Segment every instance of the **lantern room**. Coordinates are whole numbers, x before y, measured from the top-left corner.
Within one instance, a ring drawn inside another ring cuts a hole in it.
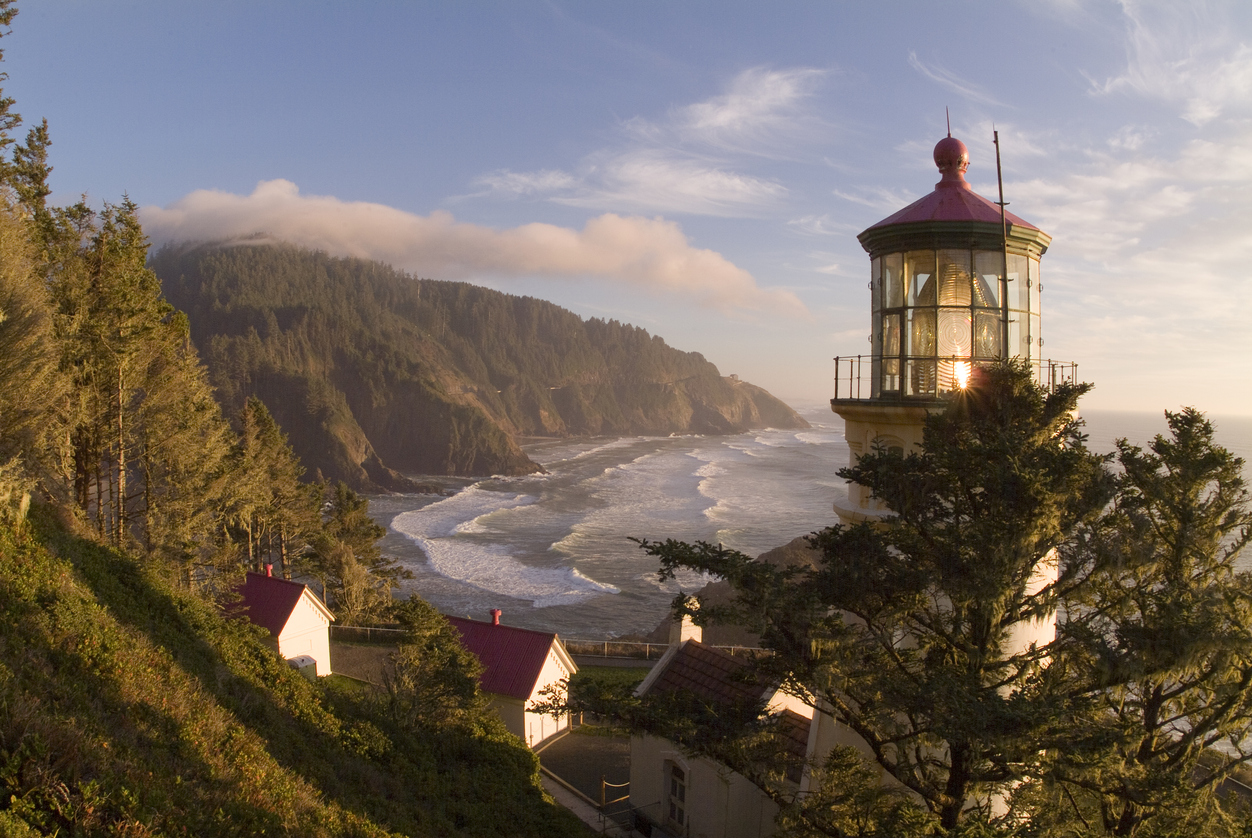
[[[863,231],[857,238],[870,257],[870,354],[836,357],[836,381],[832,409],[842,417],[853,462],[875,445],[906,450],[919,443],[926,413],[943,408],[951,396],[965,387],[975,366],[1002,359],[1021,359],[1034,370],[1037,381],[1046,387],[1075,378],[1075,365],[1056,363],[1042,358],[1040,261],[1052,240],[1047,233],[974,192],[964,176],[970,160],[966,145],[949,135],[938,142],[933,155],[941,177],[931,193]],[[846,522],[876,517],[876,504],[862,487],[851,485],[848,503],[835,506]]]
[[[965,144],[949,136],[937,143],[933,155],[942,177],[930,194],[862,232],[857,238],[871,257],[871,397],[929,400],[966,385],[973,363],[1017,356],[1037,366],[1041,358],[1040,313],[1040,260],[1051,240],[1047,234],[1009,212],[1002,217],[999,205],[975,193],[963,176],[970,162]]]

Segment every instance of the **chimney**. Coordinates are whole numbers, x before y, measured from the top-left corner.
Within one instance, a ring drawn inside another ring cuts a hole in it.
[[[669,645],[677,645],[689,639],[702,643],[702,627],[695,625],[691,614],[684,614],[680,617],[676,616],[672,617],[669,633]],[[695,597],[690,597],[687,604],[693,607],[697,605],[694,601]]]
[[[500,619],[502,614],[502,610],[497,608],[489,610],[492,618],[492,626],[500,626]]]
[[[265,563],[265,572],[267,577],[273,577],[273,565],[270,563]]]

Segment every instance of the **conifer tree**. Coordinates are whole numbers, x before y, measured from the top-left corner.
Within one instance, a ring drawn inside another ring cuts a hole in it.
[[[76,502],[113,544],[121,546],[129,541],[130,505],[132,488],[128,482],[135,441],[133,422],[138,405],[146,396],[149,367],[159,353],[159,337],[172,310],[162,297],[158,280],[145,266],[147,243],[137,217],[137,207],[128,198],[119,206],[107,205],[70,270],[58,272],[52,285],[58,308],[63,370],[69,374],[79,399],[71,417],[70,444]]]
[[[240,431],[233,456],[232,478],[235,494],[231,517],[244,538],[246,562],[252,569],[261,570],[265,564],[277,563],[283,575],[290,576],[294,554],[305,546],[320,530],[319,510],[321,487],[302,484],[303,468],[294,454],[284,434],[259,398],[249,397],[239,418]]]
[[[235,489],[229,458],[233,437],[207,382],[207,374],[189,341],[187,320],[181,313],[175,313],[151,339],[157,344],[144,381],[144,398],[138,403],[133,422],[136,455],[134,466],[137,488],[134,503],[136,541],[149,553],[162,556],[178,573],[183,584],[190,584],[192,567],[211,564],[218,547],[214,535],[219,530]]]
[[[1252,511],[1242,472],[1244,461],[1213,442],[1214,426],[1197,410],[1166,412],[1169,436],[1159,435],[1145,449],[1118,441],[1119,485],[1116,501],[1066,557],[1076,576],[1086,578],[1068,597],[1058,658],[1047,674],[1089,701],[1084,712],[1067,719],[1048,755],[1054,801],[1069,829],[1106,835],[1167,834],[1226,834],[1233,831],[1231,793],[1221,785],[1252,758],[1252,576],[1236,562],[1252,535]]]
[[[52,441],[47,417],[63,392],[63,381],[57,372],[48,297],[42,278],[36,271],[27,226],[11,207],[0,205],[0,511],[7,510],[12,502],[20,507],[36,479],[51,477],[53,464],[48,455]]]
[[[1052,583],[1055,556],[1106,503],[1112,487],[1104,458],[1087,452],[1074,410],[1087,385],[1061,386],[1049,394],[1040,389],[1023,366],[1004,364],[983,369],[943,413],[927,418],[921,450],[906,453],[875,449],[839,475],[868,487],[894,513],[879,524],[836,525],[810,537],[822,556],[817,566],[776,567],[710,544],[642,543],[660,561],[664,577],[683,567],[728,579],[736,595],[730,606],[697,609],[698,619],[731,622],[753,629],[776,654],[758,663],[759,675],[783,686],[858,735],[885,776],[913,794],[946,832],[1004,814],[992,809],[1020,781],[1058,711],[1056,696],[1037,687],[1051,644],[1022,643],[1021,630],[1035,630],[1053,618],[1067,575]]]
[[[369,516],[369,501],[341,482],[328,492],[323,532],[315,543],[315,550],[311,557],[315,563],[314,572],[322,577],[328,597],[336,604],[337,614],[346,624],[367,622],[381,618],[392,605],[392,591],[399,586],[399,580],[411,577],[411,573],[392,558],[382,554],[376,542],[386,534],[386,530]]]

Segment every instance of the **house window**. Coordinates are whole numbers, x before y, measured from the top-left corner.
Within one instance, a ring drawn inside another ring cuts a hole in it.
[[[665,763],[666,771],[666,788],[667,818],[670,824],[684,831],[687,824],[685,806],[686,788],[687,780],[685,771],[677,765],[671,762]]]

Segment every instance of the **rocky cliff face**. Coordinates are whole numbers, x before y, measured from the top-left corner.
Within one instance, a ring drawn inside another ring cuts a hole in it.
[[[638,328],[612,321],[583,319],[550,303],[464,284],[415,279],[379,263],[340,258],[288,246],[219,244],[164,249],[151,260],[169,300],[189,315],[192,332],[228,414],[235,415],[250,394],[262,398],[310,472],[366,490],[412,488],[401,473],[447,475],[523,474],[542,470],[517,447],[517,437],[693,433],[736,433],[759,427],[805,428],[805,420],[761,388],[724,376],[698,353],[682,353]]]

